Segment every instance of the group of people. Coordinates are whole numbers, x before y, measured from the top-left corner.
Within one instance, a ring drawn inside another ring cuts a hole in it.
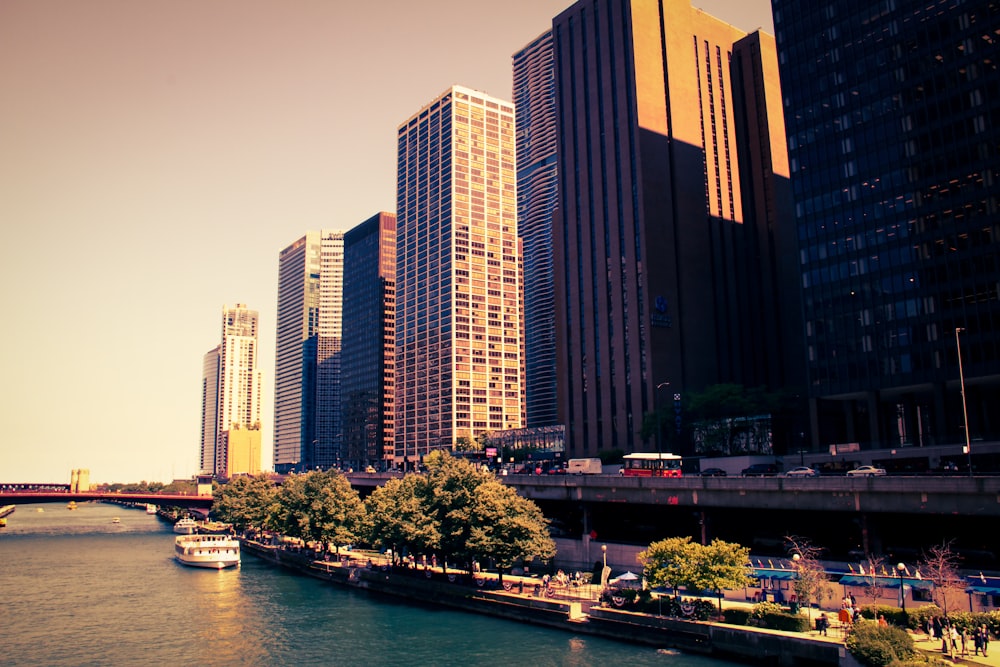
[[[941,640],[942,644],[941,649],[943,653],[947,653],[953,658],[957,655],[968,655],[968,647],[971,640],[976,657],[982,652],[983,657],[988,657],[989,631],[985,624],[969,629],[965,628],[959,629],[946,618],[935,617],[927,622],[930,626],[924,629],[936,639]]]

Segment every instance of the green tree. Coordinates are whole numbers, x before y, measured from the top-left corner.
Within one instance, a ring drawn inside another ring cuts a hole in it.
[[[513,567],[518,560],[533,557],[544,559],[552,558],[556,554],[555,544],[549,535],[547,521],[535,503],[518,495],[515,490],[494,479],[487,479],[476,487],[469,514],[470,524],[469,538],[466,545],[473,557],[495,559],[499,572],[499,577],[501,584],[503,572]]]
[[[288,536],[303,538],[308,541],[334,544],[338,553],[340,546],[357,541],[365,524],[364,505],[346,477],[337,470],[311,471],[301,475],[288,476],[278,493],[276,511],[271,515],[275,527]]]
[[[213,493],[212,515],[221,521],[231,524],[238,529],[258,528],[262,529],[268,527],[268,519],[275,510],[275,502],[277,495],[277,489],[272,479],[264,474],[252,477],[242,476],[216,488]]]
[[[721,598],[723,589],[745,587],[750,581],[749,548],[715,539],[710,545],[702,545],[692,542],[690,537],[675,537],[655,542],[637,556],[637,560],[643,565],[646,578],[651,586],[669,585],[675,588],[683,587],[689,591],[714,591],[718,597],[721,612]]]
[[[409,474],[401,478],[390,479],[382,486],[376,488],[365,500],[366,514],[365,533],[370,544],[379,549],[391,549],[397,562],[404,547],[419,552],[432,552],[439,548],[440,538],[437,522],[429,512],[425,490],[426,486],[421,475]]]
[[[443,451],[433,451],[423,459],[428,472],[421,478],[425,485],[423,491],[429,512],[437,522],[440,539],[438,547],[442,557],[442,568],[448,562],[470,562],[472,555],[468,547],[472,526],[472,507],[476,488],[492,476],[477,469],[467,461],[455,458]]]

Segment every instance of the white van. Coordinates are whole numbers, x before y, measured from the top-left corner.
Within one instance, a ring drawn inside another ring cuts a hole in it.
[[[601,459],[597,458],[580,458],[578,459],[569,459],[567,473],[570,474],[602,474],[603,471],[602,466]]]

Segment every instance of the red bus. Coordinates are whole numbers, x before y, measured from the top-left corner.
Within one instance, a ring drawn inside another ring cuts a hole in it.
[[[634,453],[624,456],[622,472],[622,476],[653,477],[682,477],[681,469],[682,457],[668,453]]]

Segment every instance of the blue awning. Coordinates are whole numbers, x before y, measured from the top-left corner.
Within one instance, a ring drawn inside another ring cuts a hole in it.
[[[967,582],[968,586],[965,592],[971,594],[991,595],[995,596],[1000,595],[1000,578],[994,577],[986,577],[981,575],[979,576],[971,576],[967,577]]]
[[[838,583],[847,586],[870,586],[872,582],[871,576],[867,576],[854,574],[841,577]],[[902,583],[907,587],[918,589],[931,589],[933,586],[932,582],[923,579],[903,578]],[[899,588],[901,580],[897,577],[889,577],[877,576],[876,581],[877,585],[885,589],[892,589]]]
[[[792,580],[797,578],[795,570],[779,569],[768,569],[754,568],[753,573],[753,578],[758,579],[787,580]]]

